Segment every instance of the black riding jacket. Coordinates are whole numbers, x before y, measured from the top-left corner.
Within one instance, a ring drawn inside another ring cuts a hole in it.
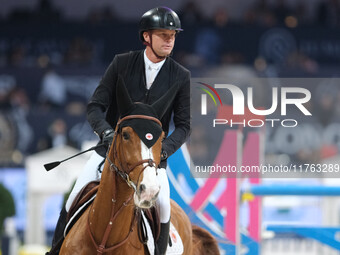
[[[144,58],[144,51],[142,50],[116,55],[106,71],[94,93],[87,107],[87,118],[93,130],[101,137],[102,132],[110,128],[114,129],[117,123],[119,116],[116,100],[116,83],[119,75],[122,75],[132,101],[151,104],[164,95],[169,88],[178,82],[180,83],[174,100],[161,120],[163,129],[167,138],[163,142],[163,148],[169,156],[179,149],[189,136],[190,132],[190,72],[171,58],[168,57],[156,77],[150,89],[147,91],[146,84]],[[174,131],[168,136],[169,129],[172,113],[175,127]],[[106,149],[96,151],[104,157]],[[162,162],[161,167],[165,167],[167,162]]]

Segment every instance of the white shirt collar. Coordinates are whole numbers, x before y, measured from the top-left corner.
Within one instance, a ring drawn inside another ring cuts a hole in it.
[[[151,69],[158,70],[161,68],[164,63],[166,59],[163,60],[157,63],[154,63],[150,60],[148,58],[146,54],[146,52],[144,49],[144,58],[145,68],[151,70]]]

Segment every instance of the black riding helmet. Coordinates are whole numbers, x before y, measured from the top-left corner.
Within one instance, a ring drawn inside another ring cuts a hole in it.
[[[167,7],[156,7],[146,12],[142,17],[139,24],[139,33],[140,39],[144,42],[143,32],[155,29],[163,29],[174,30],[177,32],[183,31],[183,29],[181,29],[181,23],[179,18],[177,14],[171,9]]]

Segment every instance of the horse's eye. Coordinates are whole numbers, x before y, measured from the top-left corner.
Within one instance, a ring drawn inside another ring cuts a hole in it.
[[[130,134],[127,132],[123,132],[123,135],[122,133],[124,140],[128,140],[130,138]]]

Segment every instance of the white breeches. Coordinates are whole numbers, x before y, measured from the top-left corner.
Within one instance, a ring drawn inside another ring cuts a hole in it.
[[[85,166],[82,171],[78,177],[74,187],[73,188],[66,203],[66,211],[70,211],[69,210],[75,198],[82,188],[88,183],[95,180],[99,180],[101,176],[100,175],[98,171],[98,165],[105,159],[95,152],[93,152],[90,158],[85,165]]]
[[[157,177],[160,184],[160,190],[157,201],[159,203],[160,207],[160,222],[163,223],[167,223],[170,219],[170,213],[171,209],[170,204],[170,190],[169,183],[166,171],[167,170],[163,168],[159,168]]]
[[[101,174],[98,170],[98,165],[102,162],[104,158],[99,155],[95,152],[93,152],[90,158],[87,162],[84,168],[80,174],[72,190],[66,203],[66,211],[70,211],[69,210],[75,198],[82,188],[88,183],[95,180],[99,180],[101,178]],[[161,188],[159,193],[157,202],[159,203],[160,207],[160,219],[161,223],[167,223],[170,218],[170,189],[166,171],[164,168],[157,169],[158,173],[157,177],[160,184]],[[103,164],[101,168],[103,170]]]

